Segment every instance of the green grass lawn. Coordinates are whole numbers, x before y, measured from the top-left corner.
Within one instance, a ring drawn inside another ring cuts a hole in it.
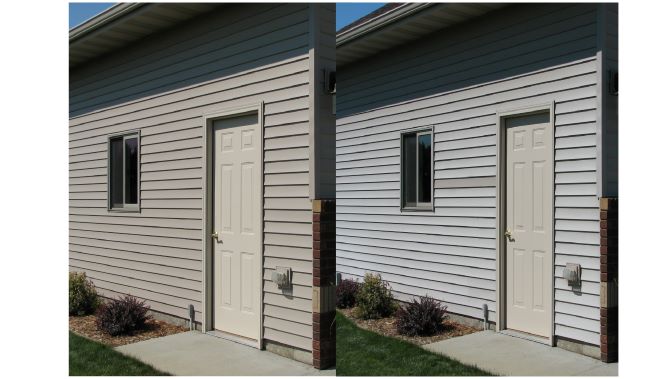
[[[69,376],[158,376],[170,375],[159,371],[150,366],[135,359],[124,355],[114,350],[110,347],[79,336],[69,331]]]
[[[337,340],[336,345],[337,353],[336,376],[489,376],[490,374],[472,366],[467,366],[444,356],[432,353],[410,343],[390,337],[386,337],[360,328],[337,311]]]

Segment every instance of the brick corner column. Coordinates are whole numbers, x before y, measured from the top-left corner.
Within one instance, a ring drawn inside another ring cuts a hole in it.
[[[323,369],[335,366],[336,359],[335,288],[336,256],[335,245],[335,199],[323,199],[321,200],[313,200],[313,285],[312,300],[313,308],[312,312],[313,330],[312,346],[313,366],[319,369]]]
[[[600,317],[601,331],[600,338],[601,360],[608,363],[618,361],[618,199],[602,197],[600,201],[600,278],[601,285],[600,298]]]

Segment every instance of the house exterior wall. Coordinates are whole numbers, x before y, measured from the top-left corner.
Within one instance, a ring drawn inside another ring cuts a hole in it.
[[[597,67],[597,5],[583,4],[514,5],[354,63],[339,67],[340,94],[337,98],[336,167],[336,232],[337,270],[344,277],[360,277],[367,271],[380,272],[401,300],[428,294],[443,301],[453,313],[481,319],[483,303],[489,307],[489,320],[496,320],[496,138],[497,112],[555,102],[555,221],[554,332],[556,336],[599,346],[599,205],[597,197],[597,131],[601,126],[596,114],[600,73]],[[431,212],[404,212],[400,210],[400,131],[420,127],[434,128],[434,206]],[[581,263],[583,280],[580,294],[573,291],[561,276],[566,262]]]
[[[335,164],[336,160],[335,149],[335,116],[333,109],[332,96],[325,91],[326,73],[336,71],[336,60],[335,29],[336,9],[335,4],[327,3],[313,4],[316,23],[313,25],[312,36],[316,46],[311,53],[312,64],[315,68],[316,79],[313,83],[318,83],[318,89],[314,91],[313,118],[314,131],[312,145],[314,160],[313,164],[311,197],[318,199],[335,199]]]
[[[601,93],[601,115],[602,125],[601,146],[601,176],[602,186],[600,204],[600,279],[601,283],[600,320],[601,327],[600,346],[600,357],[603,362],[614,362],[618,360],[618,336],[619,332],[618,323],[618,280],[619,274],[618,265],[619,261],[618,218],[618,96],[614,92],[613,77],[618,71],[618,4],[601,4],[599,10],[599,31],[601,50],[602,84]]]
[[[602,140],[603,148],[601,153],[602,159],[602,196],[609,197],[618,197],[618,96],[612,93],[610,86],[612,79],[610,75],[618,73],[618,3],[600,5],[601,23],[600,28],[602,59],[602,78],[603,84],[601,93],[602,99]]]
[[[70,74],[70,125],[69,130],[70,178],[70,271],[85,271],[103,295],[111,297],[128,293],[144,299],[153,310],[183,318],[188,316],[188,304],[194,304],[197,321],[202,320],[202,206],[203,114],[243,105],[264,102],[264,270],[263,285],[264,339],[310,352],[312,348],[312,210],[309,198],[309,130],[312,68],[309,61],[310,33],[310,7],[306,4],[242,4],[227,6],[196,18],[72,70]],[[107,210],[107,135],[133,130],[141,131],[141,211],[137,213],[116,213]],[[293,293],[285,296],[270,279],[275,266],[291,267],[293,271]]]
[[[332,3],[317,3],[311,5],[311,13],[314,21],[311,31],[314,47],[311,52],[311,65],[316,76],[313,84],[318,84],[313,93],[311,138],[310,136],[312,162],[310,195],[313,200],[313,273],[312,277],[313,327],[313,349],[312,354],[314,367],[324,369],[335,365],[336,360],[335,285],[335,193],[336,187],[335,164],[336,160],[335,149],[335,115],[333,111],[332,96],[328,90],[328,74],[336,71],[336,53],[335,34],[336,6]]]

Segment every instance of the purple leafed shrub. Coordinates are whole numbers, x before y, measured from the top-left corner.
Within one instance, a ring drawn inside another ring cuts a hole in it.
[[[397,329],[400,334],[410,336],[426,336],[433,335],[439,332],[446,317],[446,307],[436,300],[427,296],[423,296],[419,301],[415,299],[410,303],[400,308],[397,313]]]
[[[356,295],[360,287],[360,282],[350,279],[345,279],[338,284],[336,288],[336,306],[341,309],[346,308],[350,308],[356,305]]]
[[[117,299],[111,300],[100,306],[97,315],[96,324],[99,329],[113,336],[119,335],[130,334],[138,330],[144,329],[147,321],[151,317],[147,314],[149,307],[145,303],[130,295],[126,295]]]

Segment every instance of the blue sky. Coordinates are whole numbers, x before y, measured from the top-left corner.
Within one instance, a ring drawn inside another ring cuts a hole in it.
[[[69,3],[69,29],[70,29],[78,25],[113,5],[114,3]]]
[[[337,30],[380,7],[386,3],[337,3],[336,30]],[[113,5],[115,3],[69,3],[69,29],[76,26]]]
[[[336,30],[338,30],[352,22],[380,7],[387,3],[336,3]]]

